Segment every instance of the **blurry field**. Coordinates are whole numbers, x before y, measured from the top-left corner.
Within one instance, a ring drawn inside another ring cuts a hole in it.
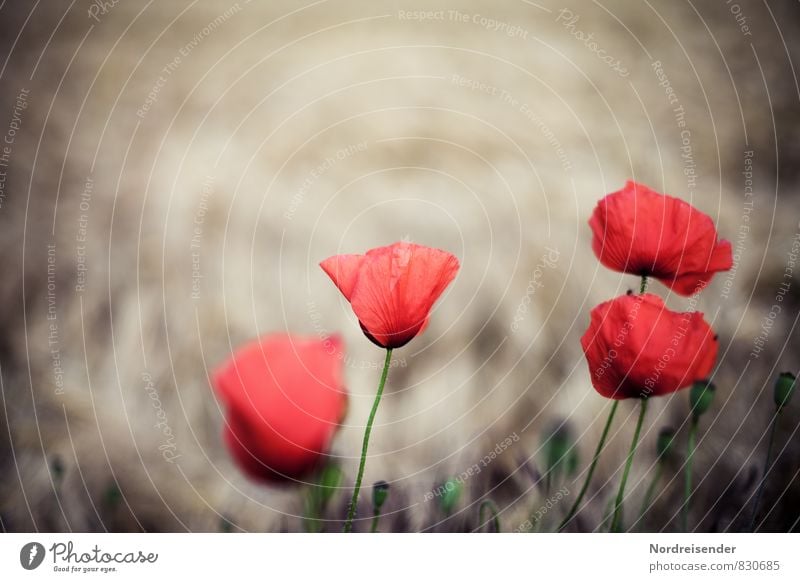
[[[544,462],[543,438],[565,421],[580,450],[577,474],[551,486],[576,495],[609,406],[593,391],[579,343],[592,306],[639,284],[635,278],[607,271],[593,257],[587,220],[597,200],[631,178],[689,201],[713,217],[722,236],[733,242],[735,269],[718,275],[696,304],[720,335],[717,400],[701,425],[691,523],[701,532],[744,529],[763,460],[775,375],[798,368],[800,282],[790,254],[800,232],[797,59],[800,12],[796,2],[502,2],[203,2],[31,3],[13,0],[0,4],[0,172],[0,379],[0,528],[7,531],[135,531],[300,530],[303,487],[266,488],[249,482],[236,469],[219,440],[223,417],[207,377],[238,343],[280,329],[321,337],[339,330],[346,340],[350,412],[332,450],[348,476],[327,517],[342,519],[383,354],[363,337],[347,304],[317,265],[322,258],[405,240],[451,250],[463,269],[434,311],[426,333],[398,352],[372,438],[365,484],[384,479],[392,485],[383,531],[462,531],[476,528],[479,502],[489,496],[498,504],[504,531],[515,529],[548,500],[536,483]],[[657,432],[667,423],[678,429],[680,452],[642,529],[675,531],[682,492],[681,469],[688,405],[683,392],[652,402],[629,485],[629,525],[647,486]],[[776,442],[778,459],[765,494],[762,531],[797,529],[800,515],[800,398],[782,416]],[[592,531],[612,498],[634,425],[634,402],[622,406],[577,528]],[[481,469],[464,480],[465,494],[449,519],[437,508],[437,486],[477,464]],[[670,307],[688,309],[686,299],[669,296]],[[567,511],[567,494],[548,519]],[[370,516],[366,489],[360,515]]]

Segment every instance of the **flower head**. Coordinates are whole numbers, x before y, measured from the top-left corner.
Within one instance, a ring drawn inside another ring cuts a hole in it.
[[[335,336],[325,340],[297,337],[285,334],[271,334],[238,349],[213,375],[213,384],[227,411],[227,420],[224,430],[224,440],[235,461],[247,475],[257,480],[270,481],[297,479],[314,469],[320,458],[327,453],[331,440],[346,411],[347,395],[342,380],[341,340]]]
[[[674,392],[708,376],[714,365],[718,349],[718,340],[700,312],[677,313],[668,309],[660,298],[651,294],[625,295],[599,305],[592,310],[590,326],[580,340],[589,365],[593,386],[603,396],[616,399],[639,398],[662,395]]]
[[[364,255],[337,255],[324,260],[320,265],[349,302],[365,334],[371,341],[384,348],[397,348],[403,346],[423,331],[427,324],[432,306],[455,277],[459,267],[457,258],[446,251],[406,242],[399,242],[391,245],[370,250]]]
[[[718,240],[718,234],[711,218],[682,200],[658,193],[643,185],[629,180],[622,189],[600,200],[589,222],[593,235],[592,247],[601,263],[612,270],[638,275],[654,277],[681,295],[691,295],[705,287],[716,272],[729,270],[733,265],[730,241]]]

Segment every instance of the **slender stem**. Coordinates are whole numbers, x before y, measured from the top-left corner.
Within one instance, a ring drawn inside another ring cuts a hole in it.
[[[544,516],[541,516],[535,520],[534,525],[532,531],[533,533],[537,533],[541,528],[542,524],[544,520]]]
[[[646,275],[642,275],[641,280],[640,290],[640,294],[641,294],[645,293],[647,286],[648,280]]]
[[[692,482],[693,460],[695,449],[696,435],[698,427],[699,419],[698,415],[693,415],[689,431],[688,439],[684,489],[684,503],[682,509],[682,530],[684,533],[688,531],[688,523],[690,500],[692,493]]]
[[[306,490],[305,509],[302,522],[305,531],[309,533],[315,533],[320,531],[320,515],[319,504],[314,494],[313,486]]]
[[[558,531],[561,531],[575,515],[588,488],[609,432],[614,416],[619,404],[619,400],[614,400],[612,405],[602,434],[595,451],[594,456],[588,471],[587,476],[579,493],[569,512],[559,526]]]
[[[347,519],[343,529],[344,533],[352,531],[352,523],[356,513],[357,503],[363,476],[371,431],[372,427],[382,395],[386,381],[391,360],[392,349],[387,347],[384,366],[373,405],[368,419],[364,435],[360,463],[356,481],[352,498],[349,506]]]
[[[601,526],[605,528],[605,523],[610,521],[613,512],[615,508],[615,499],[611,497],[608,501],[602,515],[602,519]],[[599,531],[600,527],[599,529],[595,531]]]
[[[641,507],[639,521],[642,522],[650,508],[653,496],[656,488],[660,482],[663,472],[663,467],[664,463],[663,460],[659,460],[651,482],[647,490]]]
[[[370,532],[373,533],[377,532],[378,525],[379,523],[379,519],[381,514],[379,510],[375,510],[374,513],[371,527]]]
[[[614,515],[612,520],[611,531],[616,532],[620,528],[621,523],[624,495],[626,485],[630,470],[637,446],[647,407],[648,399],[644,397],[641,401],[640,412],[629,452],[627,458],[618,493],[616,499]]]
[[[500,524],[497,507],[493,501],[486,499],[488,500],[483,501],[479,509],[479,529],[482,529],[486,521],[484,518],[485,510],[488,509],[491,513],[491,522],[494,529],[494,533],[500,533]]]
[[[778,408],[775,413],[771,422],[770,434],[769,439],[763,475],[761,480],[759,486],[752,512],[751,521],[749,531],[754,533],[755,529],[755,524],[761,500],[765,487],[767,475],[771,468],[770,463],[778,418],[783,408]]]

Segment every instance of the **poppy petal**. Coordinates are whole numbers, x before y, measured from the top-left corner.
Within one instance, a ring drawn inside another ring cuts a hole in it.
[[[599,305],[592,310],[590,325],[580,341],[588,362],[593,386],[604,397],[617,399],[650,397],[671,393],[709,375],[716,360],[718,345],[712,330],[699,312],[680,313],[669,310],[658,296],[647,294],[634,296],[625,295]]]
[[[296,337],[285,334],[272,334],[250,343],[237,350],[213,375],[213,384],[226,409],[224,440],[233,458],[246,474],[257,480],[276,481],[300,478],[314,467],[327,450],[346,409],[347,397],[342,380],[342,343],[338,335],[325,339]]]
[[[354,311],[361,322],[381,345],[399,347],[420,333],[425,326],[434,303],[453,279],[458,269],[458,261],[453,255],[440,250],[407,243],[398,243],[371,255],[373,262],[355,288],[352,304]]]
[[[364,255],[351,254],[349,255],[337,255],[326,259],[320,263],[320,266],[331,279],[347,300],[350,301],[354,286],[358,278],[359,271],[365,260]]]
[[[372,249],[364,255],[356,274],[349,277],[353,282],[348,298],[365,334],[378,345],[389,348],[400,347],[421,333],[427,324],[432,307],[457,273],[460,264],[454,255],[441,250],[405,242],[399,242],[388,246]],[[322,262],[323,268],[330,275],[330,265],[339,263],[337,256]],[[338,285],[343,294],[348,285]]]
[[[592,247],[595,254],[604,266],[617,271],[638,275],[652,276],[682,295],[689,295],[703,288],[716,272],[729,269],[732,264],[729,242],[719,240],[712,219],[683,200],[656,192],[644,185],[629,180],[621,190],[608,195],[599,201],[589,221],[593,234]]]

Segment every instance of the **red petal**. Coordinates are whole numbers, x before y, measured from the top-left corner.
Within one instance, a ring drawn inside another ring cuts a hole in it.
[[[590,324],[581,341],[589,366],[593,385],[600,394],[609,398],[637,398],[667,394],[685,387],[697,380],[707,377],[713,367],[717,353],[717,342],[713,338],[713,332],[699,312],[681,313],[670,311],[657,296],[646,294],[638,296],[623,296],[599,305],[592,310]]]
[[[458,260],[451,254],[441,250],[404,242],[374,249],[367,252],[356,277],[349,298],[355,314],[370,337],[381,346],[394,348],[402,346],[420,333],[425,326],[434,303],[454,278],[459,267]]]
[[[676,292],[685,296],[689,296],[699,292],[708,284],[715,273],[729,270],[733,265],[731,245],[728,240],[722,240],[714,247],[708,260],[704,266],[697,272],[687,272],[673,278],[664,278],[660,277],[659,280]]]
[[[337,255],[326,259],[320,263],[321,267],[331,279],[347,300],[350,302],[354,287],[358,278],[359,271],[365,260],[365,255],[350,254],[348,255]]]
[[[643,185],[628,180],[624,188],[605,197],[599,202],[589,221],[593,233],[592,248],[602,264],[614,270],[639,275],[653,276],[680,294],[689,295],[703,288],[717,271],[730,269],[730,244],[725,241],[717,242],[717,233],[711,218],[680,199],[658,193]]]
[[[214,386],[227,408],[227,422],[224,436],[231,453],[242,469],[250,476],[261,480],[297,479],[314,466],[327,449],[344,412],[347,400],[341,379],[342,357],[342,342],[336,335],[326,340],[298,338],[276,333],[251,343],[238,350],[214,375]]]

